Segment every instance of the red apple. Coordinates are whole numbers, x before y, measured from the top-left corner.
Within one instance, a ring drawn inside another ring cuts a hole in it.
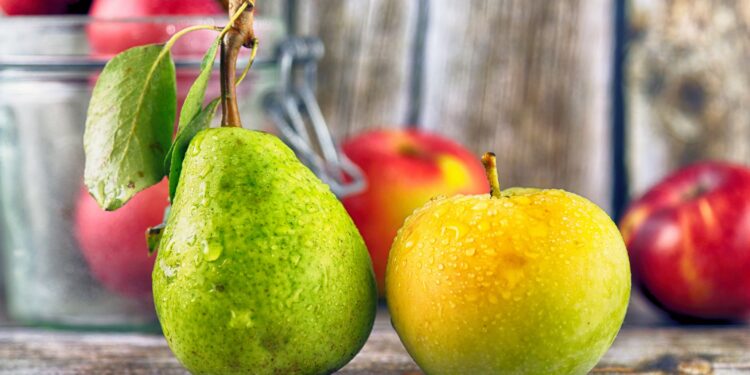
[[[64,14],[71,0],[0,0],[0,8],[5,14],[13,16],[18,15],[43,15]]]
[[[75,216],[75,233],[81,249],[93,275],[108,289],[125,296],[137,298],[151,298],[151,277],[155,256],[149,256],[145,235],[147,229],[162,222],[165,208],[168,204],[168,184],[166,180],[139,193],[119,209],[111,212],[103,211],[85,189],[81,193],[77,204]]]
[[[95,0],[91,8],[90,15],[97,20],[88,27],[87,31],[92,50],[95,55],[110,57],[129,48],[146,44],[166,42],[174,32],[191,24],[172,24],[163,21],[147,24],[137,18],[156,16],[190,16],[213,15],[226,15],[225,9],[215,0]],[[211,30],[193,32],[179,40],[172,49],[173,54],[177,56],[202,56],[217,34]]]
[[[364,238],[371,255],[379,291],[383,294],[386,263],[392,242],[406,217],[433,197],[440,195],[475,194],[489,191],[484,171],[477,157],[455,142],[440,136],[417,130],[376,130],[361,134],[343,143],[343,152],[363,170],[368,182],[367,188],[363,193],[343,198],[343,203]]]
[[[680,318],[718,320],[738,320],[750,317],[750,168],[722,162],[704,162],[683,169],[668,177],[632,204],[621,221],[620,227],[630,255],[634,276],[646,295],[674,316]]]

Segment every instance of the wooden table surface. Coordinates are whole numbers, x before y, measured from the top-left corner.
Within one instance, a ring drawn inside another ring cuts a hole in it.
[[[187,374],[168,349],[164,339],[160,335],[104,333],[85,333],[43,330],[7,326],[0,328],[0,374]],[[738,326],[696,327],[648,327],[626,326],[620,333],[614,345],[592,373],[601,374],[750,374],[750,328]],[[340,371],[341,374],[420,374],[419,369],[405,351],[389,323],[387,313],[380,312],[375,327],[366,345],[353,361]]]

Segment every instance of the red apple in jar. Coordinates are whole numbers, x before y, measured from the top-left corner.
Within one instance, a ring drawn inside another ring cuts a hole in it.
[[[188,26],[192,26],[192,23],[171,24],[162,20],[151,23],[147,23],[138,18],[160,16],[210,16],[215,15],[226,16],[226,12],[217,0],[94,0],[89,15],[97,20],[87,27],[87,34],[94,55],[110,57],[129,48],[141,45],[166,42],[174,32]],[[202,56],[217,34],[209,30],[193,31],[179,40],[172,49],[173,54],[177,56]]]
[[[443,195],[487,193],[489,189],[483,168],[476,157],[458,143],[438,135],[418,130],[374,130],[363,133],[344,142],[341,147],[352,162],[361,168],[367,180],[366,191],[342,199],[345,207],[364,238],[372,259],[379,291],[383,296],[385,271],[389,250],[398,230],[408,215],[434,197]]]
[[[5,14],[13,16],[22,15],[48,15],[63,14],[71,3],[76,2],[73,0],[0,0],[0,10]]]
[[[621,221],[620,226],[630,257],[634,275],[644,294],[673,316],[681,320],[742,320],[750,317],[750,169],[743,166],[722,162],[703,162],[685,168],[669,176],[632,204]]]
[[[110,212],[104,211],[88,193],[84,188],[77,202],[75,217],[75,233],[85,259],[93,275],[109,290],[128,297],[148,299],[151,295],[151,277],[155,256],[149,255],[145,235],[146,231],[149,227],[157,225],[163,221],[164,211],[168,204],[168,182],[165,180],[138,193],[120,209]]]

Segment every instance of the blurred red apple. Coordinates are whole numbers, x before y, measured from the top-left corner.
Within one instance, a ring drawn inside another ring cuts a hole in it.
[[[103,211],[85,189],[81,193],[77,203],[75,221],[75,233],[81,249],[93,275],[108,289],[122,295],[137,298],[146,298],[151,296],[151,277],[155,256],[149,256],[145,235],[147,229],[162,222],[165,208],[168,204],[168,184],[166,180],[137,194],[121,208],[112,212]]]
[[[18,15],[45,15],[64,14],[71,0],[0,0],[0,8],[5,14],[13,16]]]
[[[90,15],[98,20],[87,28],[88,37],[94,54],[101,56],[113,56],[129,48],[146,44],[166,42],[174,32],[192,24],[171,24],[167,22],[145,23],[136,19],[141,17],[162,16],[186,16],[219,15],[225,16],[226,12],[217,0],[95,0],[91,8]],[[210,44],[218,36],[214,31],[194,31],[181,39],[175,45],[172,50],[173,54],[179,56],[194,55],[198,57],[202,56]]]
[[[406,217],[433,197],[443,195],[484,193],[489,191],[484,171],[477,157],[455,142],[437,135],[417,130],[376,130],[361,134],[343,143],[343,152],[362,169],[367,179],[368,185],[365,191],[356,195],[343,198],[343,203],[364,238],[372,258],[379,290],[383,294],[386,263],[392,242]]]
[[[620,227],[630,255],[634,276],[646,295],[678,319],[741,320],[750,316],[750,168],[722,162],[704,162],[683,169],[668,177],[632,204],[621,221]]]

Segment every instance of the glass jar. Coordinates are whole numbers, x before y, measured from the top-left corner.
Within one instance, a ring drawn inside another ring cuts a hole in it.
[[[97,225],[98,218],[80,218],[81,200],[89,199],[83,187],[84,153],[82,143],[87,107],[96,77],[110,56],[106,50],[114,45],[123,45],[123,40],[94,40],[107,32],[129,30],[127,37],[137,41],[162,42],[184,26],[199,24],[224,25],[226,18],[186,17],[167,17],[105,21],[82,17],[0,17],[0,232],[3,255],[6,303],[9,316],[22,324],[85,329],[154,330],[158,327],[150,293],[134,295],[108,281],[130,266],[101,258],[97,264],[82,250],[79,225]],[[276,41],[285,36],[284,23],[277,17],[265,15],[257,17],[255,28],[262,45],[251,73],[238,90],[244,123],[253,127],[266,127],[259,99],[264,91],[277,85],[278,69],[272,58]],[[201,31],[183,38],[173,49],[178,75],[178,96],[184,97],[197,72],[202,55],[216,34],[209,31]],[[218,79],[213,79],[206,96],[209,101],[219,95]],[[146,254],[147,248],[133,245],[125,251]],[[132,280],[150,285],[150,274],[147,280]],[[155,225],[159,223],[138,223],[138,225]]]

